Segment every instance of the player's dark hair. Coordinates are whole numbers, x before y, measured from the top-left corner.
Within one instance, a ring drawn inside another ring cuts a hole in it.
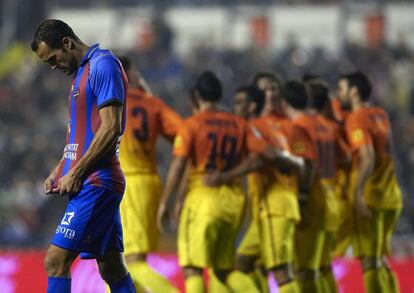
[[[314,81],[307,83],[309,91],[309,95],[310,97],[309,102],[311,107],[319,111],[322,111],[326,106],[329,102],[329,90],[327,86],[320,82]]]
[[[347,80],[349,88],[354,87],[356,87],[359,93],[360,97],[362,101],[368,101],[370,97],[372,90],[371,82],[370,81],[368,77],[363,72],[359,71],[357,71],[347,74],[341,76],[341,79],[343,79]]]
[[[287,81],[284,85],[281,90],[281,98],[283,99],[290,105],[294,108],[300,110],[305,110],[308,105],[308,94],[306,90],[305,86],[302,82],[291,80],[292,81]]]
[[[118,56],[119,61],[120,61],[125,72],[129,71],[129,70],[131,67],[131,63],[129,58],[125,56]]]
[[[238,93],[242,92],[247,94],[247,98],[249,103],[256,103],[256,109],[255,114],[258,115],[262,112],[264,106],[265,100],[265,96],[264,92],[260,90],[257,86],[253,85],[248,85],[250,86],[243,86],[237,89],[235,93]]]
[[[204,101],[217,102],[221,99],[222,95],[222,86],[221,82],[218,78],[213,72],[209,71],[204,71],[199,77],[196,83],[195,90],[197,90],[201,97]]]
[[[77,41],[81,41],[75,34],[70,26],[64,22],[60,20],[54,19],[50,19],[42,22],[39,26],[35,33],[34,38],[31,44],[32,51],[36,51],[40,42],[46,43],[50,48],[55,49],[59,49],[63,47],[63,38],[69,37]]]
[[[275,73],[268,71],[263,71],[259,72],[255,75],[253,80],[253,84],[257,86],[259,80],[265,78],[271,80],[271,81],[277,83],[279,86],[282,83],[280,78]]]

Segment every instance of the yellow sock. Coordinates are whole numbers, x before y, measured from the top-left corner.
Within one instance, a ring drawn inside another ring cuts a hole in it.
[[[209,269],[209,274],[210,278],[209,289],[208,291],[211,293],[230,293],[231,291],[226,284],[222,283],[217,277],[214,273],[213,270]]]
[[[153,292],[178,293],[178,289],[171,285],[168,280],[154,271],[146,262],[141,261],[137,262],[127,265],[134,283],[138,283],[142,287],[148,290]]]
[[[336,280],[332,272],[333,271],[324,271],[321,275],[320,279],[321,281],[321,285],[323,289],[322,289],[324,293],[334,293],[338,292],[338,288],[337,285]]]
[[[381,269],[381,273],[384,280],[384,282],[388,283],[388,288],[390,293],[398,293],[400,292],[399,283],[397,276],[394,271],[383,266]]]
[[[370,269],[364,272],[364,284],[366,292],[367,293],[382,293],[380,292],[389,293],[389,289],[388,282],[380,275],[384,275],[385,274],[381,273],[381,269]]]
[[[228,276],[226,282],[229,287],[235,292],[240,293],[246,292],[247,293],[261,293],[255,285],[253,281],[248,275],[243,273],[239,271],[232,271]]]
[[[187,278],[186,277],[185,283],[185,287],[186,293],[205,293],[204,283],[203,278],[201,275],[194,275]],[[161,291],[155,291],[158,292],[163,292]]]
[[[299,293],[301,292],[300,287],[297,282],[298,281],[292,281],[290,282],[285,284],[279,287],[279,293]],[[302,291],[305,292],[307,291]]]

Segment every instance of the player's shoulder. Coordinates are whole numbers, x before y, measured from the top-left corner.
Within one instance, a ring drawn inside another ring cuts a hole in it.
[[[97,70],[119,70],[121,69],[121,65],[118,59],[111,51],[107,49],[103,49],[99,47],[96,47],[91,50],[90,54],[91,54],[89,61],[90,65],[90,70],[92,73]]]

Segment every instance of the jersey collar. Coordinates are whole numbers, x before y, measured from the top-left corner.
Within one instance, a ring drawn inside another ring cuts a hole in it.
[[[95,49],[99,49],[99,43],[92,45],[87,52],[83,58],[80,64],[80,66],[84,66],[93,56],[97,50]]]

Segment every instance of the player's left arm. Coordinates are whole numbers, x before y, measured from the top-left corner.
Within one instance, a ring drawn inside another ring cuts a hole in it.
[[[60,191],[60,194],[64,194],[77,193],[80,189],[85,176],[96,164],[99,160],[107,154],[115,151],[118,139],[121,134],[122,129],[121,125],[122,111],[123,106],[116,103],[112,103],[100,109],[99,112],[101,123],[88,149],[79,161],[77,165],[65,176],[60,179],[58,183],[58,187]]]

